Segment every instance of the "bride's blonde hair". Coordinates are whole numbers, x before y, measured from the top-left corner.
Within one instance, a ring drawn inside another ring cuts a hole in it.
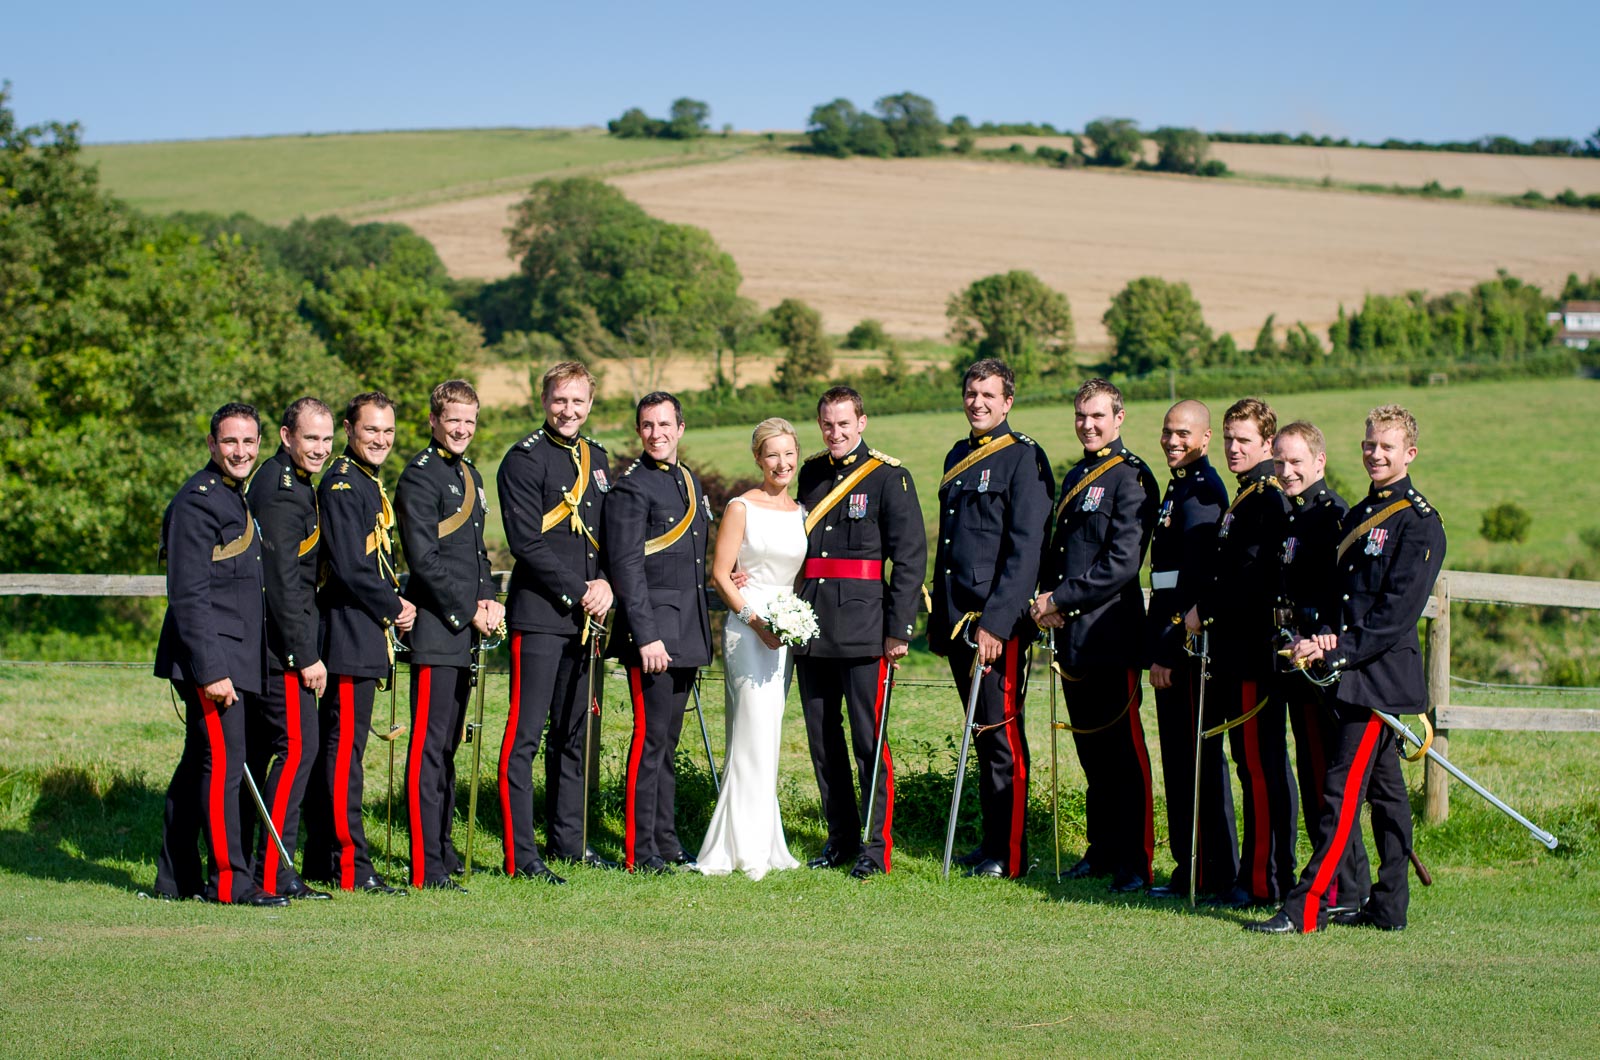
[[[771,438],[786,435],[796,440],[796,446],[798,450],[798,439],[796,429],[788,420],[780,417],[770,417],[760,422],[753,431],[751,443],[752,454],[759,463],[763,446]]]

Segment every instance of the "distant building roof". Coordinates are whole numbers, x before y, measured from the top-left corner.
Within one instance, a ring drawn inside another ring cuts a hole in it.
[[[1568,301],[1562,305],[1562,313],[1600,313],[1600,301]]]

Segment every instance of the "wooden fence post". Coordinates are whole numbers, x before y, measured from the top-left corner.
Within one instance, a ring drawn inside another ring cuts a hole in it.
[[[1436,583],[1434,593],[1437,603],[1437,613],[1428,623],[1426,650],[1426,680],[1431,720],[1437,725],[1441,710],[1449,705],[1450,680],[1450,595],[1447,575],[1441,574]],[[1443,823],[1448,817],[1449,804],[1448,773],[1429,758],[1425,761],[1424,784],[1424,821],[1431,825]],[[1448,757],[1448,730],[1436,727],[1433,747],[1442,755]]]

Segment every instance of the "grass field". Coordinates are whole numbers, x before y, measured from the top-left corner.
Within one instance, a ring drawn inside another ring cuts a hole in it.
[[[712,137],[690,142],[615,139],[602,130],[514,129],[507,128],[293,136],[88,146],[84,158],[99,165],[102,182],[111,192],[155,214],[178,210],[244,211],[266,221],[285,222],[298,216],[337,212],[353,216],[412,203],[486,194],[555,174],[593,173],[660,164],[679,164],[725,157],[757,143],[756,137]]]
[[[1020,883],[937,878],[958,705],[950,691],[911,682],[896,693],[893,719],[901,792],[895,874],[862,887],[837,874],[796,870],[753,884],[741,877],[644,879],[575,869],[566,888],[526,887],[492,873],[500,827],[492,783],[484,782],[471,895],[414,894],[402,901],[346,896],[329,903],[262,911],[136,900],[152,878],[164,786],[182,740],[164,685],[137,671],[0,666],[0,1031],[8,1055],[205,1055],[268,1049],[293,1055],[470,1054],[476,1052],[726,1055],[906,1053],[1335,1055],[1502,1054],[1593,1055],[1590,999],[1600,966],[1600,882],[1592,866],[1600,807],[1593,735],[1466,734],[1450,748],[1463,766],[1565,842],[1555,855],[1464,791],[1447,826],[1418,829],[1417,847],[1439,882],[1413,891],[1411,927],[1403,937],[1339,929],[1311,939],[1265,939],[1238,931],[1239,915],[1108,896],[1097,882],[1054,883],[1049,872],[1047,702],[1042,686],[1029,698],[1034,780],[1029,835],[1042,868]],[[781,795],[791,844],[800,856],[817,851],[823,834],[794,702],[784,724]],[[619,681],[609,681],[599,847],[617,851],[617,778],[626,738]],[[679,822],[690,844],[701,836],[712,801],[691,719],[684,736]],[[1066,859],[1081,851],[1082,776],[1068,745],[1062,750]],[[386,757],[376,742],[368,757],[367,832],[381,845]],[[487,724],[490,760],[504,720],[505,677],[492,675]],[[721,758],[720,693],[708,682],[708,720]]]
[[[1600,480],[1588,472],[1586,451],[1578,442],[1589,435],[1600,394],[1600,382],[1584,379],[1462,384],[1424,388],[1378,389],[1264,396],[1275,405],[1280,424],[1306,417],[1322,427],[1329,441],[1330,468],[1354,499],[1365,494],[1366,479],[1360,463],[1359,444],[1367,411],[1377,405],[1398,400],[1412,408],[1421,422],[1420,454],[1413,466],[1413,480],[1444,516],[1449,537],[1448,567],[1473,571],[1492,559],[1520,555],[1556,562],[1568,559],[1580,548],[1578,532],[1600,524]],[[913,472],[926,522],[933,526],[935,490],[945,452],[968,429],[953,392],[949,412],[873,417],[867,393],[869,443],[901,459]],[[698,430],[690,423],[681,446],[687,463],[739,476],[754,475],[747,426]],[[1022,403],[1013,408],[1012,424],[1038,441],[1056,464],[1073,462],[1081,455],[1068,405],[1032,406]],[[1167,478],[1157,443],[1166,401],[1130,403],[1122,435],[1133,452],[1154,462],[1160,482]],[[1481,515],[1488,505],[1510,499],[1533,514],[1529,541],[1522,546],[1490,545],[1477,536]],[[802,455],[822,448],[809,404],[798,402],[791,417],[799,430]],[[609,430],[598,435],[614,451],[638,452],[632,432]],[[1221,416],[1227,402],[1212,401],[1215,463],[1227,478],[1220,452]],[[477,454],[486,479],[492,480],[499,454]],[[499,526],[490,525],[495,542],[504,542]]]

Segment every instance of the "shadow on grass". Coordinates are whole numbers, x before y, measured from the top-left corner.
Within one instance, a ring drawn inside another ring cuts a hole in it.
[[[0,827],[0,866],[9,872],[47,880],[98,883],[129,890],[149,885],[150,881],[136,879],[123,865],[151,858],[159,847],[165,791],[152,788],[142,775],[94,766],[57,766],[41,771],[14,772],[0,781],[0,805],[20,806],[32,802],[18,826]]]

